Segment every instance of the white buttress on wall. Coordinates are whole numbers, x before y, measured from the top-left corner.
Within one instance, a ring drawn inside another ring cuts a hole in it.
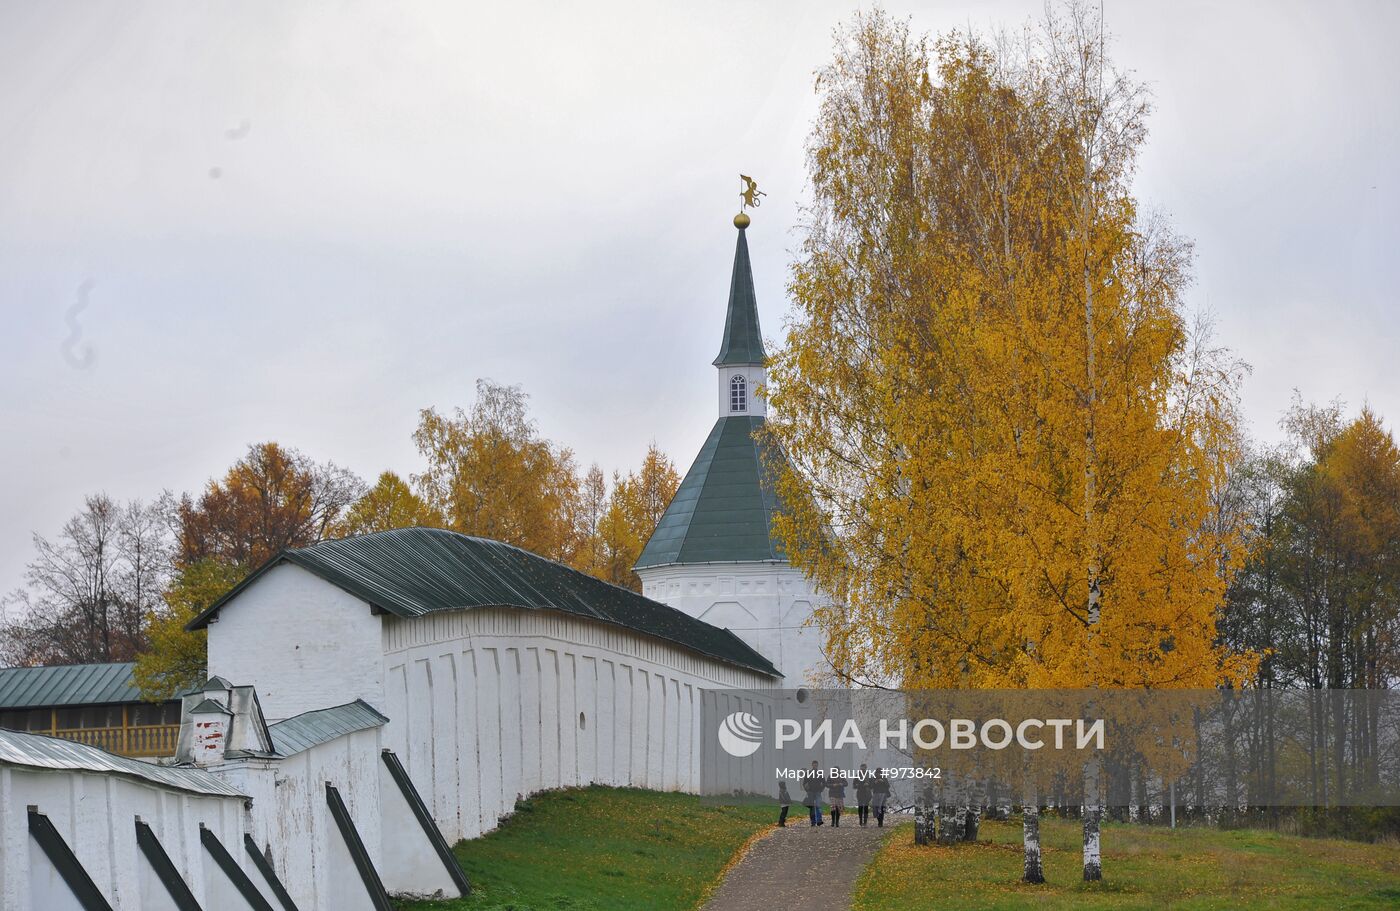
[[[386,741],[397,753],[449,842],[489,832],[520,798],[541,790],[594,783],[693,792],[699,789],[701,691],[708,689],[772,687],[774,680],[628,630],[552,612],[478,608],[413,619],[385,617]]]
[[[815,607],[829,602],[815,590],[804,574],[787,563],[678,564],[640,569],[644,596],[669,605],[712,625],[729,629],[776,665],[784,676],[782,686],[794,688],[812,683],[813,673],[823,674],[830,669],[822,653],[820,629],[808,624]]]
[[[375,707],[383,706],[382,641],[379,617],[372,614],[366,603],[293,564],[283,563],[273,568],[245,590],[209,626],[208,644],[210,673],[256,687],[263,713],[269,722],[361,698]]]
[[[138,782],[110,773],[0,767],[0,907],[4,911],[48,911],[66,907],[67,888],[29,836],[27,806],[34,805],[50,819],[113,908],[152,911],[174,907],[136,840],[135,820],[138,816],[149,825],[203,909],[247,909],[247,902],[218,867],[200,839],[200,824],[211,830],[273,908],[281,904],[246,852],[243,834],[248,833],[271,862],[285,888],[303,911],[373,911],[373,905],[344,845],[344,839],[327,805],[326,782],[336,786],[373,863],[390,892],[454,895],[453,884],[394,782],[382,770],[380,727],[350,733],[283,759],[237,759],[205,768],[251,798],[199,795]]]
[[[385,763],[380,761],[381,835],[383,862],[378,868],[386,888],[391,894],[410,895],[428,898],[456,897],[459,893],[456,883],[439,856],[413,811],[407,796],[403,794]]]

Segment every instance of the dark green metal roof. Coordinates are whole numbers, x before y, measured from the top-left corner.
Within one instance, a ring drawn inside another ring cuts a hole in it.
[[[713,364],[719,366],[762,364],[766,359],[759,323],[757,305],[745,231],[742,227],[739,231],[733,269],[722,346]]]
[[[764,425],[764,418],[753,416],[721,416],[713,428],[634,567],[641,568],[681,563],[780,561],[786,559],[772,533],[772,519],[778,502],[765,472],[761,444],[754,434]]]
[[[361,699],[351,703],[307,712],[268,726],[268,730],[276,753],[280,756],[290,756],[315,746],[355,732],[386,724],[390,720]]]
[[[133,678],[134,663],[104,663],[98,664],[12,668],[0,669],[0,709],[127,703],[143,701]]]
[[[556,610],[623,627],[676,643],[697,652],[769,675],[780,676],[772,664],[728,630],[717,628],[677,610],[519,548],[504,543],[439,529],[408,528],[328,541],[280,552],[190,623],[188,629],[204,628],[215,613],[231,604],[239,593],[272,567],[283,562],[293,563],[380,609],[404,617],[415,617],[439,611],[486,607]]]

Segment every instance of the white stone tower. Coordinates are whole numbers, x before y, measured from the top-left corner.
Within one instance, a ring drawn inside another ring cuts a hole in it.
[[[766,405],[758,391],[765,381],[765,360],[746,236],[749,217],[741,213],[734,221],[739,230],[721,350],[713,363],[718,370],[718,419],[634,567],[643,583],[643,594],[707,622],[728,629],[771,661],[783,673],[785,687],[808,685],[814,673],[826,670],[818,629],[806,624],[820,598],[804,575],[788,563],[773,535],[772,522],[776,501],[756,432],[765,423]]]

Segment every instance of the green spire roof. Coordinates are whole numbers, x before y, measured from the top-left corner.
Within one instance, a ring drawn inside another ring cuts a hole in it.
[[[766,359],[760,329],[751,266],[744,227],[739,227],[724,333],[720,351],[713,363],[716,367],[737,365],[762,364]]]
[[[777,503],[763,460],[763,448],[754,435],[765,423],[761,416],[723,416],[717,421],[634,567],[637,569],[679,563],[784,561],[785,557],[772,533],[772,519]]]

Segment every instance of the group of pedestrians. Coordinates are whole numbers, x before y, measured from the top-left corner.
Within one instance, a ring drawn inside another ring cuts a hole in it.
[[[839,827],[841,815],[845,811],[848,789],[853,790],[857,808],[859,826],[865,827],[873,817],[878,827],[883,828],[886,808],[891,789],[888,771],[882,768],[872,774],[863,763],[853,782],[841,773],[831,777],[820,769],[818,761],[813,760],[809,771],[801,780],[804,793],[803,803],[808,809],[810,827],[824,826],[823,803],[828,807],[832,826]],[[778,796],[779,810],[778,827],[786,827],[792,800],[785,780],[779,782]]]

